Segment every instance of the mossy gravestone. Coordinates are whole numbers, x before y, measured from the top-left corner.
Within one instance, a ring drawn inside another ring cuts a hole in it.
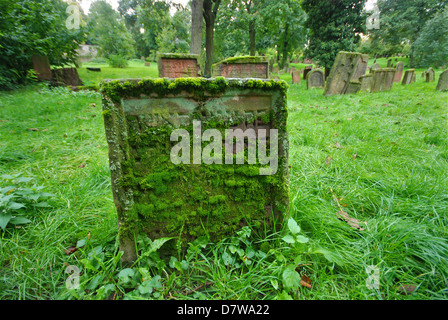
[[[47,56],[32,56],[31,59],[32,59],[33,67],[36,73],[38,80],[42,81],[43,80],[49,81],[52,80],[52,71],[50,66],[49,61]]]
[[[431,67],[426,71],[425,76],[426,74],[426,82],[434,82],[435,80],[435,72],[433,68]]]
[[[325,90],[324,94],[327,96],[340,94],[353,93],[352,87],[360,88],[358,82],[360,77],[364,75],[367,69],[368,59],[368,55],[354,52],[339,52],[332,67],[326,82]]]
[[[161,78],[169,78],[192,77],[201,77],[201,71],[199,63],[199,55],[188,54],[162,53],[157,56],[159,76]]]
[[[396,68],[396,72],[394,82],[399,83],[402,81],[403,74],[404,68],[404,63],[400,61],[399,63],[398,61]]]
[[[126,264],[136,259],[135,240],[138,234],[147,234],[152,240],[169,237],[180,240],[183,246],[198,237],[207,236],[214,242],[229,236],[241,227],[249,225],[263,234],[279,225],[289,211],[287,113],[286,101],[287,85],[285,81],[244,79],[226,79],[221,77],[214,79],[195,78],[128,80],[106,80],[101,83],[104,121],[108,144],[113,195],[118,215],[120,248],[124,253],[122,259]]]
[[[212,68],[212,74],[214,77],[237,78],[247,78],[268,79],[270,78],[269,61],[269,57],[257,56],[244,56],[238,57],[229,58],[213,65]]]
[[[383,68],[381,69],[375,70],[372,75],[371,84],[371,92],[388,91],[392,89],[395,77],[395,75],[396,69],[392,68]]]
[[[316,88],[324,88],[325,86],[325,74],[323,70],[321,69],[312,69],[307,75],[307,89]]]
[[[402,85],[407,85],[412,83],[415,82],[415,69],[407,69],[405,73],[402,81]]]
[[[438,84],[436,88],[436,90],[441,91],[448,91],[448,69],[441,73],[441,74],[439,78]]]

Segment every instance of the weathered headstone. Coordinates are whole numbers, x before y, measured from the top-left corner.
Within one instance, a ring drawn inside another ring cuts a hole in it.
[[[375,63],[375,65],[374,63],[370,69],[370,73],[372,73],[376,70],[382,69],[381,68],[381,66],[377,63]]]
[[[351,86],[350,81],[359,81],[359,78],[364,75],[367,68],[368,59],[368,55],[354,52],[339,52],[332,67],[326,82],[325,91],[326,96],[338,94],[345,94],[350,86]]]
[[[360,77],[359,81],[360,83],[360,87],[359,91],[362,92],[370,92],[371,88],[371,82],[373,74],[367,74],[365,75]]]
[[[387,68],[392,68],[392,60],[390,59],[388,59],[387,64]]]
[[[426,72],[426,82],[434,82],[435,80],[435,72],[433,68],[431,66]]]
[[[303,80],[306,80],[307,79],[307,75],[313,68],[313,67],[311,64],[310,66],[306,66],[303,70]]]
[[[292,83],[295,84],[299,84],[301,81],[301,75],[303,71],[304,70],[297,70],[292,72]]]
[[[307,73],[307,89],[316,88],[324,88],[325,86],[325,74],[323,70],[321,69],[314,69]]]
[[[78,72],[76,68],[56,68],[52,70],[53,76],[52,81],[53,85],[72,86],[81,86],[83,85],[82,81],[79,76]]]
[[[105,80],[101,84],[105,130],[109,148],[109,158],[113,196],[118,216],[118,235],[123,262],[127,264],[136,259],[135,240],[138,234],[147,234],[152,240],[171,236],[180,241],[182,246],[201,236],[209,236],[212,242],[228,237],[249,222],[254,229],[271,230],[289,213],[289,198],[287,112],[287,85],[285,81],[242,79],[227,79],[221,77],[213,79],[202,78]]]
[[[212,73],[214,77],[221,76],[227,78],[247,78],[268,79],[270,78],[269,65],[269,60],[267,57],[257,56],[244,56],[242,57],[237,57],[229,58],[225,60],[213,65],[212,69]]]
[[[396,70],[392,68],[382,68],[384,69],[375,70],[373,73],[371,81],[371,92],[388,91],[392,89],[394,81],[395,75]]]
[[[415,69],[408,69],[407,71],[406,69],[402,82],[403,85],[407,85],[413,83],[414,80],[415,82]]]
[[[201,73],[199,62],[199,56],[192,54],[184,54],[164,53],[158,55],[157,59],[158,63],[159,78],[169,78],[192,77],[200,77]]]
[[[436,88],[436,90],[441,91],[448,91],[448,69],[441,73],[441,74],[439,78],[438,84]]]
[[[402,81],[403,74],[404,68],[404,63],[400,61],[400,62],[397,63],[396,72],[394,82],[398,83]]]
[[[38,80],[43,81],[41,80],[50,81],[52,78],[52,71],[50,66],[49,61],[47,56],[33,56],[31,57],[32,59],[33,67],[36,73]]]

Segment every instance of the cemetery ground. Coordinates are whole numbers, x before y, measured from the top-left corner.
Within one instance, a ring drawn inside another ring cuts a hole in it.
[[[0,299],[245,299],[249,300],[276,299],[448,299],[448,177],[448,118],[448,93],[435,91],[437,82],[426,83],[420,76],[422,70],[418,70],[416,83],[405,86],[395,83],[392,91],[325,97],[322,89],[306,90],[306,80],[292,86],[290,74],[279,75],[290,83],[288,98],[289,115],[291,220],[285,221],[282,232],[257,235],[246,228],[220,243],[209,244],[203,238],[193,242],[187,251],[163,260],[159,255],[161,242],[138,239],[140,259],[130,267],[121,266],[117,242],[116,212],[112,197],[107,149],[99,94],[94,92],[73,92],[64,88],[49,89],[42,84],[0,94],[0,174],[34,179],[19,179],[19,186],[44,186],[33,191],[42,206],[16,210],[31,222],[25,224],[9,225],[4,232],[0,231]],[[146,67],[133,61],[128,69],[115,69],[100,65],[102,73],[87,72],[84,65],[78,70],[85,84],[93,84],[102,78],[157,77],[157,66]],[[67,269],[69,265],[79,268],[79,289],[66,289]],[[298,231],[303,243],[290,243]],[[1,188],[10,185],[3,179]]]

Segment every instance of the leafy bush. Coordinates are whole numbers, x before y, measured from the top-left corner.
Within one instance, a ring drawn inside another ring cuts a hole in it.
[[[1,188],[0,189],[0,226],[3,232],[10,223],[16,225],[32,222],[28,219],[24,216],[29,213],[35,208],[49,207],[48,203],[43,200],[53,196],[52,194],[40,191],[45,187],[33,185],[32,187],[27,187],[25,184],[33,180],[33,178],[22,177],[21,173],[13,175],[2,175],[1,177],[6,186]]]
[[[124,58],[118,55],[110,55],[108,59],[107,60],[109,65],[114,68],[126,68],[128,65],[128,61]]]

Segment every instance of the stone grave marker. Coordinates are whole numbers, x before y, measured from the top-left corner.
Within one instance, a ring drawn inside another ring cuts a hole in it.
[[[270,78],[269,65],[269,60],[267,57],[259,56],[251,57],[253,56],[245,56],[241,57],[237,57],[229,58],[218,63],[212,66],[212,75],[215,77],[221,76],[227,78],[247,78],[268,79]]]
[[[274,230],[288,214],[289,203],[287,108],[287,85],[285,81],[245,79],[227,79],[219,77],[212,79],[201,78],[104,80],[101,85],[105,129],[109,150],[109,160],[113,195],[118,217],[118,236],[123,263],[129,264],[136,259],[135,239],[139,234],[146,235],[153,240],[168,237],[178,239],[183,246],[201,236],[209,236],[212,243],[233,234],[249,222],[252,227],[261,230]],[[175,245],[167,243],[167,250],[175,249]]]
[[[43,80],[48,81],[52,80],[53,74],[52,76],[52,71],[50,66],[49,61],[47,56],[37,56],[37,55],[31,57],[33,65],[33,67],[36,73],[38,80],[43,81]]]
[[[359,81],[360,83],[360,87],[359,91],[362,92],[370,92],[371,86],[371,81],[373,74],[367,74],[365,75],[360,77]]]
[[[403,85],[407,85],[413,83],[414,80],[415,82],[415,69],[408,69],[407,71],[406,69],[402,82]]]
[[[292,72],[292,83],[295,84],[299,84],[301,81],[301,77],[303,70],[297,70]]]
[[[441,91],[448,91],[448,69],[441,73],[441,74],[438,81],[438,86],[437,84],[436,90]]]
[[[81,86],[84,84],[83,83],[79,76],[78,72],[76,68],[56,68],[52,70],[53,74],[52,82],[54,85],[65,86]]]
[[[431,66],[426,72],[426,82],[434,82],[435,80],[435,72],[433,68]]]
[[[325,74],[323,70],[321,69],[312,69],[307,75],[307,89],[316,88],[324,88],[325,86]]]
[[[395,79],[394,78],[394,82],[399,83],[402,81],[403,74],[404,68],[404,63],[400,61],[400,62],[397,63]]]
[[[395,77],[395,75],[396,69],[392,68],[382,68],[384,69],[375,70],[373,73],[371,81],[371,92],[388,91],[392,89]]]
[[[354,52],[339,52],[332,67],[329,75],[327,79],[324,93],[326,96],[347,93],[347,89],[352,86],[351,81],[359,81],[359,78],[364,75],[367,68],[368,59],[368,55]],[[359,84],[355,84],[356,89]],[[354,90],[350,89],[351,93]]]
[[[372,73],[376,70],[382,69],[381,68],[381,66],[377,63],[375,63],[375,65],[374,63],[370,69],[370,73]]]
[[[161,78],[169,78],[192,77],[201,77],[201,71],[199,63],[199,56],[192,54],[184,54],[164,53],[160,53],[157,57],[159,76]]]

